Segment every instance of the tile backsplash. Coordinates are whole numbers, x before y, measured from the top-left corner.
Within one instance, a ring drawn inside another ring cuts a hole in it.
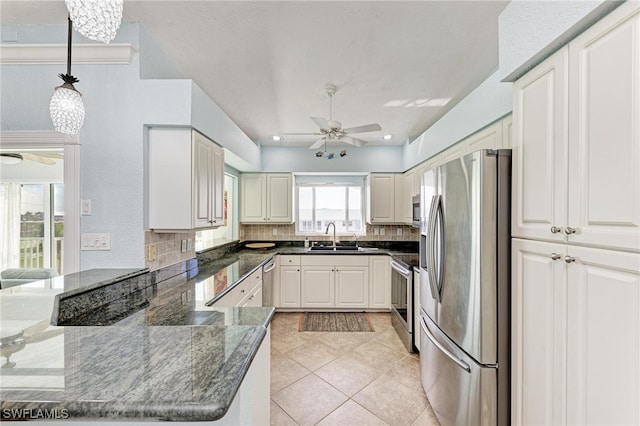
[[[263,241],[288,241],[305,240],[305,235],[295,235],[295,224],[283,225],[240,225],[240,241],[258,240]],[[367,241],[418,241],[419,235],[419,229],[406,225],[372,225],[366,224],[366,236],[358,236],[358,240]],[[315,235],[308,238],[313,241],[332,240],[331,231],[329,235]],[[342,236],[340,240],[347,241],[352,241],[354,237],[348,236]]]
[[[145,231],[145,267],[152,271],[167,266],[195,257],[195,232],[175,233],[156,233],[152,231]],[[182,240],[188,240],[189,238],[192,241],[191,250],[181,251],[182,247]],[[156,248],[156,256],[155,260],[149,260],[150,248],[153,244]]]

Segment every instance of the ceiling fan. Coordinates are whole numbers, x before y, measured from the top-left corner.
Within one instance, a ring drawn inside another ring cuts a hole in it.
[[[322,137],[308,148],[311,150],[318,148],[328,141],[341,141],[359,147],[364,145],[368,142],[350,135],[355,134],[382,130],[381,126],[375,123],[343,129],[341,123],[332,119],[332,98],[336,91],[336,86],[330,85],[325,88],[326,93],[329,98],[329,121],[322,117],[309,117],[319,126],[319,131],[312,133],[282,133],[285,135],[317,135]]]
[[[16,152],[0,152],[0,163],[7,165],[16,164],[20,163],[25,160],[38,162],[44,164],[49,165],[53,165],[57,163],[53,160],[59,159],[63,159],[63,155],[56,153],[51,153],[39,152],[41,153],[23,152],[20,153]]]

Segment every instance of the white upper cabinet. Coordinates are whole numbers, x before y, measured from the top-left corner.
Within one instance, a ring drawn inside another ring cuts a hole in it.
[[[566,214],[567,124],[567,80],[568,58],[566,49],[562,49],[514,83],[513,101],[512,182],[512,235],[516,237],[564,241],[564,226]]]
[[[223,225],[224,203],[224,153],[223,149],[198,132],[188,128],[151,128],[148,133],[149,207],[149,228],[158,231],[179,231],[217,227]]]
[[[367,221],[372,224],[381,224],[402,223],[403,210],[401,206],[403,193],[403,180],[401,174],[389,173],[371,173],[368,177],[367,181],[368,189],[368,201],[369,205],[368,210]]]
[[[240,176],[240,223],[284,223],[289,224],[293,222],[293,175],[286,173],[271,174],[247,173]]]
[[[569,201],[567,226],[576,230],[568,237],[571,242],[640,250],[640,13],[635,2],[636,11],[625,12],[632,8],[624,4],[615,23],[608,19],[603,20],[575,39],[569,46],[569,178],[568,193]]]
[[[514,84],[513,196],[514,203],[512,229],[513,236],[623,249],[640,250],[640,128],[638,123],[640,115],[640,15],[634,2],[628,2],[594,25]]]

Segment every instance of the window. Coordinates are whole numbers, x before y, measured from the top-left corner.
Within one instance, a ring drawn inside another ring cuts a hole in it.
[[[305,182],[306,181],[313,180],[308,178],[296,183],[297,198],[296,234],[324,234],[327,226],[331,222],[335,223],[337,233],[346,234],[365,234],[364,205],[364,182],[361,177],[354,182],[341,183]]]

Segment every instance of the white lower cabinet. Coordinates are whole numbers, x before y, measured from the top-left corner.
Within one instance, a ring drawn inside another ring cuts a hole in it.
[[[514,239],[512,246],[513,264],[512,325],[512,424],[640,424],[640,297],[640,256],[634,253],[573,246],[555,243]]]
[[[307,308],[329,308],[334,306],[335,296],[335,270],[334,266],[302,266],[301,271],[301,306]]]
[[[390,257],[386,255],[382,256],[370,256],[369,265],[369,308],[374,309],[390,309],[391,303],[391,276]]]
[[[299,308],[301,304],[301,278],[300,255],[279,255],[277,260],[278,270],[275,275],[278,280],[275,303],[276,307],[287,308]]]
[[[335,272],[335,306],[338,308],[360,308],[364,309],[368,307],[369,300],[368,295],[369,281],[368,277],[369,267],[353,266],[337,266]]]
[[[366,308],[368,303],[368,256],[356,255],[310,255],[301,257],[301,308]]]

